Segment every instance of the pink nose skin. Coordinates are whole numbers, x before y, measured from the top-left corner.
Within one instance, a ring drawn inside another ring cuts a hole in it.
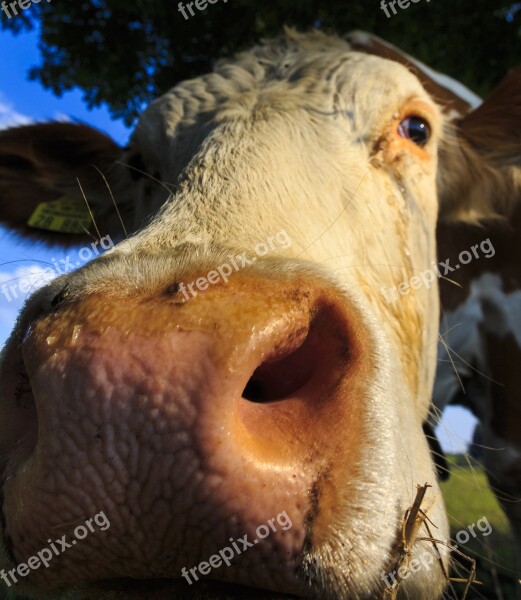
[[[24,360],[32,387],[37,434],[30,452],[6,480],[4,506],[8,535],[16,562],[23,562],[60,537],[103,510],[111,527],[92,533],[52,560],[49,568],[34,570],[27,580],[48,589],[84,582],[130,578],[180,580],[182,567],[192,568],[229,545],[245,536],[253,544],[232,559],[230,566],[217,567],[205,578],[304,596],[307,588],[297,573],[305,550],[321,545],[341,501],[346,501],[342,480],[360,475],[355,471],[365,424],[360,401],[367,378],[371,377],[370,346],[358,312],[335,291],[304,278],[283,282],[239,274],[227,285],[217,286],[184,303],[179,293],[159,291],[154,295],[101,297],[94,295],[62,307],[34,324],[23,345]],[[269,526],[270,534],[254,543],[262,524]],[[284,512],[289,520],[283,525],[276,518]]]

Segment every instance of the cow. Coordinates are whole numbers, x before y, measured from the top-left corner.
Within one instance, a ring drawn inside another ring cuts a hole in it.
[[[437,280],[413,285],[435,260],[438,213],[457,219],[477,218],[509,205],[520,189],[510,137],[518,123],[492,110],[479,112],[486,136],[465,128],[408,68],[398,62],[357,50],[349,40],[315,31],[305,34],[288,29],[280,37],[218,63],[210,74],[179,84],[144,111],[125,149],[88,125],[60,123],[28,125],[0,133],[0,221],[21,235],[64,245],[74,243],[64,232],[36,233],[26,226],[38,204],[63,197],[87,201],[99,237],[121,240],[115,247],[83,267],[48,283],[29,298],[1,355],[0,440],[1,513],[0,574],[21,597],[84,600],[275,598],[367,599],[391,597],[439,599],[447,583],[448,556],[436,544],[449,541],[448,525],[423,424],[428,420],[436,364],[439,312]],[[410,280],[412,288],[394,303],[385,291]]]
[[[440,279],[441,316],[437,374],[433,394],[433,402],[440,414],[449,403],[468,407],[479,420],[476,436],[480,445],[476,450],[484,466],[492,488],[509,519],[518,547],[521,566],[521,403],[519,398],[521,383],[518,365],[521,359],[521,255],[521,211],[517,201],[501,206],[504,197],[499,193],[496,211],[479,222],[439,219],[437,233],[438,253],[447,265],[447,277]],[[354,31],[348,38],[355,49],[394,60],[410,67],[419,77],[430,92],[453,116],[453,123],[460,123],[468,139],[488,137],[489,143],[485,145],[484,154],[498,167],[521,164],[521,147],[519,137],[519,124],[521,120],[521,103],[519,99],[521,79],[518,69],[507,75],[481,109],[481,99],[457,82],[448,82],[423,64],[376,36]],[[492,141],[498,117],[516,124],[505,141],[509,144],[508,158]],[[471,253],[472,259],[462,269],[460,255],[484,244],[492,250],[484,257]],[[484,124],[482,116],[493,110],[495,117],[489,125]]]
[[[480,420],[476,433],[476,452],[485,469],[490,483],[511,524],[518,549],[518,561],[521,568],[521,403],[519,399],[520,315],[521,306],[519,256],[520,228],[519,211],[516,207],[507,222],[488,222],[483,226],[445,225],[439,229],[445,240],[440,246],[455,264],[459,251],[453,246],[456,238],[470,247],[479,239],[491,239],[496,253],[488,262],[480,262],[466,273],[456,273],[453,278],[457,286],[444,281],[441,285],[444,312],[441,323],[442,340],[434,396],[437,406],[442,410],[448,403],[466,406]]]

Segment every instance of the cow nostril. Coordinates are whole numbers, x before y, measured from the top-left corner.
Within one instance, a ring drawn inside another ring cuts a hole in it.
[[[264,395],[263,387],[261,381],[255,380],[253,376],[247,383],[243,393],[242,397],[253,402],[263,402],[265,394]]]
[[[299,390],[313,377],[313,355],[314,337],[311,331],[299,347],[289,353],[261,364],[255,371],[245,387],[242,397],[252,402],[261,403],[280,400],[293,395]]]
[[[311,312],[309,325],[294,329],[282,345],[278,344],[251,375],[243,391],[242,398],[251,403],[263,404],[283,400],[297,399],[302,400],[315,398],[317,402],[329,396],[343,378],[353,372],[361,354],[361,337],[355,328],[356,318],[334,303],[327,300],[321,300],[315,304]]]

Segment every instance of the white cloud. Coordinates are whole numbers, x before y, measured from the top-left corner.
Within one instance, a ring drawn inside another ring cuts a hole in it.
[[[49,282],[51,278],[51,274],[48,267],[43,268],[35,264],[30,264],[26,266],[21,266],[9,271],[4,271],[0,270],[0,348],[9,335],[13,328],[19,313],[27,297],[39,288]],[[57,276],[56,271],[53,276]]]
[[[53,120],[60,122],[72,122],[71,118],[68,114],[61,112],[58,111],[54,113]]]
[[[7,97],[4,93],[0,91],[0,130],[15,126],[28,124],[34,122],[34,119],[15,110],[14,105]],[[72,122],[71,116],[61,111],[56,111],[53,116],[53,120],[60,122]]]
[[[30,265],[17,267],[14,271],[0,271],[0,284],[2,284],[0,297],[0,301],[5,302],[13,302],[18,299],[23,300],[30,294],[47,283],[58,275],[51,269],[55,277],[52,277],[48,267],[43,268],[38,265],[32,264]]]
[[[0,130],[9,127],[27,124],[33,121],[29,117],[18,112],[14,109],[13,105],[1,91],[0,93]]]

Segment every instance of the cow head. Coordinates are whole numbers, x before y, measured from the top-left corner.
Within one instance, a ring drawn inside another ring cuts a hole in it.
[[[1,567],[8,572],[66,534],[69,546],[60,546],[47,567],[30,568],[16,588],[32,598],[198,598],[376,598],[385,591],[385,575],[400,566],[403,515],[413,502],[418,484],[431,484],[425,504],[440,540],[448,538],[447,524],[422,426],[427,417],[436,360],[438,297],[436,281],[419,276],[436,261],[437,181],[446,178],[438,159],[441,144],[449,144],[458,166],[444,188],[451,201],[457,173],[468,173],[456,150],[469,142],[446,134],[450,119],[414,74],[397,62],[353,50],[349,42],[317,33],[300,35],[288,30],[283,37],[217,65],[212,74],[185,82],[154,102],[140,119],[128,148],[120,151],[110,140],[83,125],[55,124],[30,126],[0,133],[0,218],[21,232],[37,201],[78,193],[78,178],[95,216],[100,236],[120,235],[112,195],[130,237],[93,262],[48,284],[30,298],[2,355],[0,411]],[[439,597],[446,581],[438,561],[416,571],[399,588],[416,599]],[[111,527],[94,532],[93,517],[103,513]],[[390,290],[402,282],[412,282],[408,293],[393,298]],[[411,557],[430,551],[432,543],[417,541]],[[70,533],[80,525],[88,533],[81,538]],[[222,549],[231,550],[233,558],[224,562]]]

